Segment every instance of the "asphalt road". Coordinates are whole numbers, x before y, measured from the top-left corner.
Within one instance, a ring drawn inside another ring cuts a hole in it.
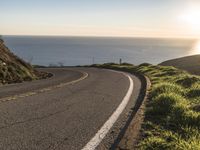
[[[127,76],[120,73],[113,72],[108,70],[91,68],[70,68],[68,69],[42,69],[55,75],[51,78],[43,80],[23,83],[4,86],[0,87],[0,149],[3,150],[78,150],[83,148],[94,136],[97,132],[110,117],[122,101],[130,86],[130,82]],[[141,84],[138,78],[132,75],[131,77],[134,83],[133,93],[127,107],[114,125],[117,125],[120,129],[128,113],[135,103],[140,92]],[[111,141],[110,132],[101,144],[109,145],[106,140]],[[110,131],[118,131],[114,126]]]

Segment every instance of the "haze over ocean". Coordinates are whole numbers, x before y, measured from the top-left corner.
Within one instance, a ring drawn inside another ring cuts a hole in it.
[[[85,65],[95,63],[115,62],[119,62],[119,59],[122,58],[123,62],[138,64],[146,62],[156,64],[169,59],[195,54],[193,48],[197,40],[185,39],[180,39],[146,38],[127,38],[91,37],[59,37],[51,36],[53,37],[43,36],[4,36],[5,43],[14,53],[27,61],[31,62],[32,64],[43,65],[47,66],[51,64],[55,65],[61,63],[68,66],[81,65]]]

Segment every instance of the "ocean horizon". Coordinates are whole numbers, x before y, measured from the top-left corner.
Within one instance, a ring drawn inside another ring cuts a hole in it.
[[[9,49],[18,56],[32,64],[37,65],[52,66],[59,65],[72,66],[83,65],[98,64],[112,62],[118,63],[121,58],[123,62],[131,63],[137,65],[146,62],[146,63],[157,64],[169,59],[198,54],[194,48],[198,40],[194,39],[162,38],[146,38],[138,37],[140,38],[132,37],[84,37],[62,36],[2,36],[6,44]]]

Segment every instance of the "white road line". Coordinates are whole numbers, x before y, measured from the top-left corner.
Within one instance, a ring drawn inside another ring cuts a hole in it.
[[[130,83],[128,91],[123,99],[121,103],[115,111],[105,123],[92,139],[81,149],[83,150],[95,150],[97,147],[101,142],[112,127],[119,117],[127,105],[131,97],[133,91],[133,87],[134,87],[132,78],[127,74],[123,73],[126,77],[127,76],[130,82]]]

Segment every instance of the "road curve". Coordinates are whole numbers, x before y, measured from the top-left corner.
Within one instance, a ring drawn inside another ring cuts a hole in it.
[[[49,72],[53,74],[53,76],[54,77],[43,80],[36,80],[38,81],[20,83],[16,85],[17,84],[7,85],[0,87],[0,99],[3,98],[7,97],[24,93],[32,91],[35,91],[39,89],[42,89],[50,87],[57,85],[58,85],[61,83],[65,83],[81,78],[81,76],[84,74],[80,72],[68,69],[48,68],[50,69],[40,69],[38,70],[43,70]]]
[[[130,87],[130,79],[126,76],[124,74],[102,69],[88,68],[71,68],[55,69],[43,69],[54,74],[55,75],[51,78],[43,80],[3,86],[0,89],[0,149],[13,150],[72,150],[78,150],[83,148],[95,135],[120,105]],[[105,138],[97,148],[98,149],[106,149],[110,147],[124,123],[130,110],[134,105],[140,93],[141,84],[138,78],[132,75],[131,77],[134,83],[133,93],[127,106]],[[15,99],[11,99],[8,101],[1,101],[1,100],[15,96]],[[35,93],[17,97],[15,95],[22,95],[25,93]],[[42,89],[50,89],[42,92],[41,93]]]

